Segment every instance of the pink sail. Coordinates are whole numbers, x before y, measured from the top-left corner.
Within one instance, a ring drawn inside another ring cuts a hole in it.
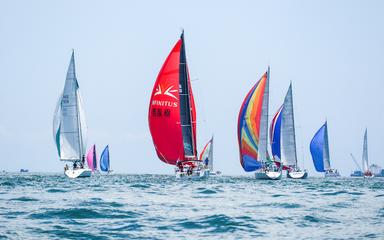
[[[94,171],[97,169],[97,165],[96,158],[97,160],[96,151],[96,146],[94,145],[88,150],[87,157],[87,163],[89,168],[93,171]]]

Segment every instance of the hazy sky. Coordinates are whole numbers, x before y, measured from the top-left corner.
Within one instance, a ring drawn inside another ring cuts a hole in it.
[[[1,0],[0,5],[0,108],[0,169],[11,171],[28,168],[32,171],[62,172],[64,164],[58,158],[52,135],[52,118],[57,99],[62,90],[71,53],[74,47],[78,79],[84,101],[89,135],[88,146],[96,142],[99,152],[106,143],[110,145],[112,167],[115,171],[129,173],[173,173],[173,168],[157,159],[149,131],[147,118],[150,95],[157,75],[167,55],[179,37],[181,28],[185,29],[187,58],[197,107],[199,151],[213,132],[215,136],[214,166],[226,174],[246,174],[240,166],[236,132],[238,112],[245,95],[267,68],[271,65],[270,92],[270,119],[282,102],[291,80],[293,88],[299,164],[314,173],[314,169],[309,150],[309,142],[324,120],[328,119],[331,165],[340,170],[343,175],[348,175],[355,166],[349,155],[351,151],[361,161],[364,128],[368,126],[369,161],[384,166],[382,151],[384,135],[384,102],[382,95],[384,84],[384,1],[222,1],[115,1],[33,1]]]

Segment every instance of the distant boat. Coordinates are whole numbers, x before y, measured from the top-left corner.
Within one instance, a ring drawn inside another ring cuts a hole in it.
[[[295,127],[294,120],[293,100],[292,93],[292,83],[290,85],[283,104],[279,109],[273,119],[270,128],[270,134],[272,154],[275,160],[280,160],[283,165],[283,169],[287,171],[287,177],[297,179],[303,179],[307,178],[308,174],[306,170],[301,170],[298,165],[296,147]]]
[[[101,155],[100,160],[100,170],[104,172],[108,172],[108,173],[112,172],[111,168],[110,167],[110,161],[109,146],[107,145],[104,149]]]
[[[339,172],[335,169],[332,169],[330,163],[329,145],[328,141],[328,137],[327,122],[325,122],[323,126],[317,131],[310,144],[310,149],[312,157],[316,171],[321,172],[325,172],[325,177],[338,177],[340,176]]]
[[[184,32],[182,32],[181,36],[171,51],[164,63],[159,73],[151,95],[148,117],[150,131],[157,154],[160,160],[171,165],[176,165],[175,174],[177,178],[200,178],[209,176],[209,169],[205,168],[203,162],[198,159],[196,144],[196,111],[186,59]]]
[[[93,171],[91,172],[96,172],[97,170],[97,161],[96,148],[95,144],[88,150],[87,157],[87,161],[88,167]]]
[[[213,136],[207,144],[206,144],[201,153],[199,158],[209,170],[210,172],[210,176],[214,176],[221,175],[221,172],[219,171],[214,172],[213,165]]]
[[[84,166],[85,160],[86,142],[87,130],[84,111],[75,70],[75,66],[74,51],[72,54],[68,70],[63,92],[60,96],[56,108],[53,124],[53,130],[54,140],[56,144],[59,157],[61,161],[65,161],[73,163],[72,169],[66,165],[64,172],[66,176],[70,178],[85,177],[91,177],[92,170]]]
[[[352,153],[351,154],[350,153],[351,157],[356,165],[358,169],[359,170],[354,170],[351,174],[350,176],[353,177],[363,177],[364,175],[362,169],[361,171],[361,167],[360,167]]]
[[[382,170],[376,175],[374,176],[377,177],[384,177],[384,169],[380,169]]]
[[[246,96],[241,106],[238,119],[238,138],[240,157],[240,162],[243,168],[247,172],[251,172],[255,171],[255,179],[270,179],[274,180],[281,179],[282,174],[281,167],[278,167],[274,160],[270,158],[267,150],[268,144],[268,120],[269,98],[269,67],[268,70],[252,88]]]
[[[373,174],[374,177],[381,177],[382,169],[379,165],[375,164],[371,164],[369,167],[369,171]]]
[[[364,177],[368,178],[373,177],[374,177],[374,175],[371,170],[370,172],[368,161],[368,150],[367,133],[367,129],[365,129],[364,137],[363,148],[362,160],[363,172]]]
[[[20,173],[28,173],[30,171],[27,169],[20,169]]]

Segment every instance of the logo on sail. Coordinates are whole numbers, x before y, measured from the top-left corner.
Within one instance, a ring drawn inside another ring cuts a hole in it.
[[[175,89],[174,88],[173,90],[174,86],[169,86],[163,87],[159,84],[155,91],[154,96],[161,95],[166,95],[175,99],[178,100],[178,98],[173,94],[175,93],[179,90]],[[166,89],[164,92],[163,89]]]

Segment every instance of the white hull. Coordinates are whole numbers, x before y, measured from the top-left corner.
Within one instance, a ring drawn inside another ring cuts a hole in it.
[[[305,171],[290,171],[292,172],[287,172],[287,178],[298,179],[306,179],[308,177],[308,173]]]
[[[182,171],[176,171],[175,174],[176,178],[179,179],[196,179],[207,178],[210,176],[210,172],[209,169],[203,169],[199,170],[193,170],[193,171],[189,173],[185,171],[181,172]]]
[[[373,175],[369,175],[371,176],[364,176],[364,178],[374,178],[376,176]]]
[[[282,175],[282,172],[280,171],[268,171],[260,170],[256,172],[255,173],[255,177],[256,179],[271,180],[277,180],[281,179]]]
[[[64,171],[64,172],[67,177],[72,179],[77,178],[91,177],[92,173],[91,169],[85,168],[81,168],[79,169],[69,169]]]

